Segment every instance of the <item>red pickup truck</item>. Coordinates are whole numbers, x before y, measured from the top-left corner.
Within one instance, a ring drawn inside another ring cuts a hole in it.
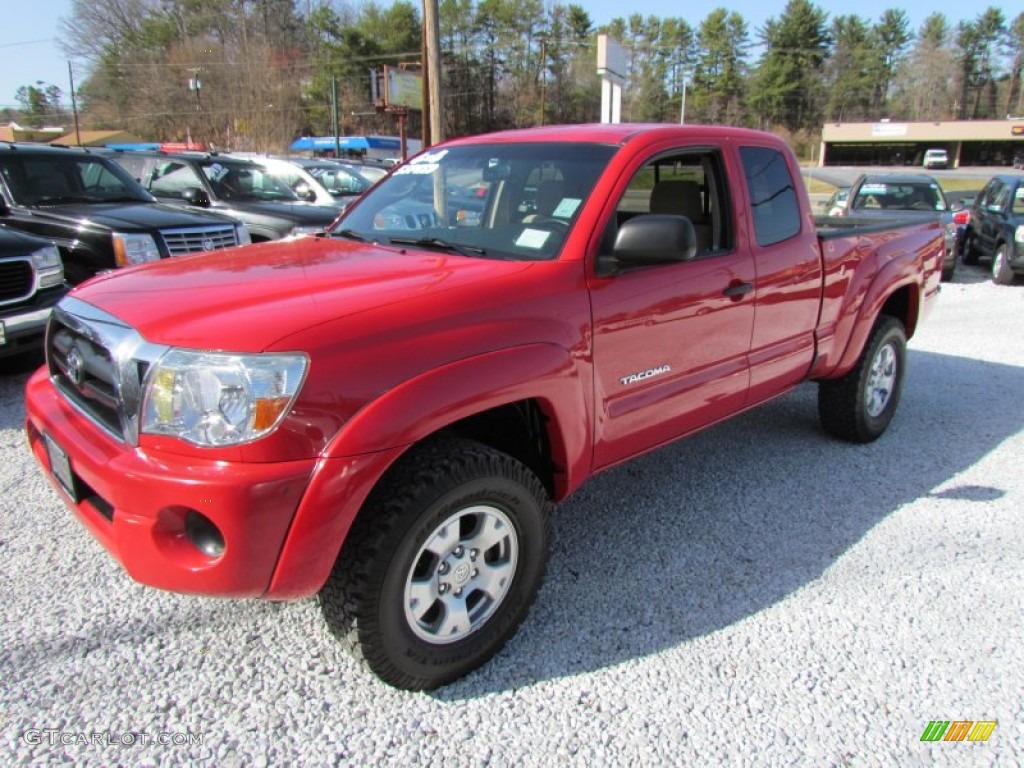
[[[47,335],[47,363],[26,384],[30,447],[65,501],[135,580],[180,592],[279,599],[318,595],[328,625],[372,670],[394,686],[421,690],[451,681],[490,659],[523,620],[542,580],[548,556],[551,503],[565,498],[593,474],[774,398],[807,380],[819,382],[819,415],[827,432],[860,443],[876,439],[892,420],[904,381],[905,345],[938,288],[944,235],[937,221],[859,226],[847,218],[815,222],[793,153],[772,135],[725,127],[629,125],[547,127],[454,140],[419,154],[369,191],[326,233],[121,270],[81,285],[55,309]]]

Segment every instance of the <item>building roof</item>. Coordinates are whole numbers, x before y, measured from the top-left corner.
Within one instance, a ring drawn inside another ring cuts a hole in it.
[[[67,133],[55,139],[51,139],[49,143],[88,146],[103,146],[113,143],[123,144],[140,142],[141,139],[127,131],[121,130],[92,130]]]

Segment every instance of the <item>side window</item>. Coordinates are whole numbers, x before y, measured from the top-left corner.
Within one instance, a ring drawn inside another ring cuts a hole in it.
[[[158,162],[153,169],[150,184],[150,190],[156,196],[182,198],[185,190],[198,187],[202,189],[202,184],[191,167],[178,161],[168,160]]]
[[[1013,214],[1018,215],[1024,214],[1024,185],[1018,185],[1014,193],[1011,211]]]
[[[986,207],[994,202],[1001,185],[997,180],[993,180],[985,187],[979,197],[978,204],[982,207]]]
[[[756,240],[758,245],[765,246],[781,242],[798,234],[801,228],[801,217],[794,184],[784,155],[777,150],[759,147],[740,147],[740,154],[746,178]]]
[[[727,250],[733,246],[726,213],[723,165],[718,152],[700,152],[689,152],[658,157],[645,165],[631,178],[624,194],[617,205],[614,221],[610,222],[602,248],[610,251],[617,227],[634,216],[647,213],[681,215],[687,217],[693,225],[696,234],[698,255]]]
[[[1004,212],[1008,209],[1010,200],[1010,187],[1002,183],[997,192],[994,193],[991,205]]]

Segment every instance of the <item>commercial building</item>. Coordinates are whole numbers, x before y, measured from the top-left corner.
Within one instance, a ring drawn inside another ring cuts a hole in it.
[[[925,151],[929,149],[946,149],[952,167],[973,166],[1011,166],[1015,154],[1024,152],[1024,118],[1016,119],[981,121],[916,122],[883,121],[872,123],[826,123],[823,129],[819,166],[836,165],[922,165]]]

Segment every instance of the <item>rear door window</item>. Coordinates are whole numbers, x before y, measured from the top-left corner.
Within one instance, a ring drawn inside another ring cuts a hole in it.
[[[800,211],[793,180],[784,155],[777,150],[763,147],[740,147],[740,154],[747,183],[748,197],[751,208],[756,241],[761,247],[781,242],[799,234],[801,227]]]

